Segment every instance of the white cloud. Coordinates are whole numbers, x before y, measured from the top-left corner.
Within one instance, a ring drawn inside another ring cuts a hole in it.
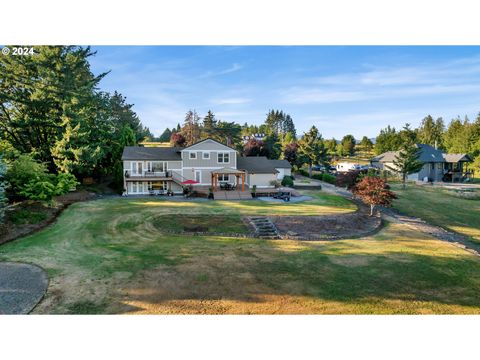
[[[206,78],[224,75],[238,71],[244,68],[244,66],[238,63],[233,63],[231,67],[222,70],[214,71],[208,71],[203,74],[198,77],[200,78]]]
[[[212,104],[217,105],[230,105],[243,104],[251,102],[252,100],[248,98],[236,97],[233,97],[229,98],[223,98],[213,99],[211,102]]]

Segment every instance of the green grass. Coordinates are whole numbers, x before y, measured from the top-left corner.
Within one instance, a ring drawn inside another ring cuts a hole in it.
[[[174,216],[168,215],[161,215],[153,218],[154,226],[160,231],[183,232],[183,231],[224,234],[245,234],[249,232],[248,227],[243,222],[239,215],[214,215],[202,214],[196,215],[182,214],[178,214]]]
[[[35,309],[35,313],[305,313],[344,313],[355,314],[386,313],[480,313],[480,262],[475,256],[450,244],[438,241],[401,225],[389,225],[375,236],[360,239],[320,242],[274,241],[214,236],[165,235],[156,228],[153,219],[170,214],[174,219],[192,214],[201,219],[200,215],[227,216],[234,220],[241,215],[270,213],[279,215],[297,213],[308,215],[351,211],[355,208],[342,198],[311,192],[316,198],[308,204],[270,204],[257,201],[227,202],[181,202],[132,198],[91,201],[73,204],[62,213],[57,222],[40,232],[0,246],[0,260],[23,261],[37,264],[48,270],[50,285],[45,298]]]
[[[450,190],[435,187],[421,186],[409,184],[404,191],[399,183],[392,186],[392,188],[400,198],[394,202],[394,207],[406,214],[419,217],[431,223],[457,232],[471,237],[475,241],[480,242],[480,199],[466,199],[460,197]]]

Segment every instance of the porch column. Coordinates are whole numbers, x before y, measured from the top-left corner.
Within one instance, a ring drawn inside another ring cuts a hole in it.
[[[244,190],[245,176],[244,172],[243,174],[242,172],[242,193]]]
[[[211,182],[212,192],[214,189],[214,175],[215,174],[211,173]]]

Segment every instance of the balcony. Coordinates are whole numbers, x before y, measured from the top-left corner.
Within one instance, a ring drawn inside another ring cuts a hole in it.
[[[172,171],[168,170],[163,172],[145,171],[140,173],[136,172],[137,173],[131,173],[133,172],[127,170],[124,174],[127,181],[128,180],[149,179],[168,179],[172,178]]]

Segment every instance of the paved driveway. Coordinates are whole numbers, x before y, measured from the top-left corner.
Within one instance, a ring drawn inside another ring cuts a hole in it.
[[[0,262],[0,314],[28,314],[37,304],[42,298],[48,286],[48,279],[44,270],[37,266],[23,263],[5,262]]]

